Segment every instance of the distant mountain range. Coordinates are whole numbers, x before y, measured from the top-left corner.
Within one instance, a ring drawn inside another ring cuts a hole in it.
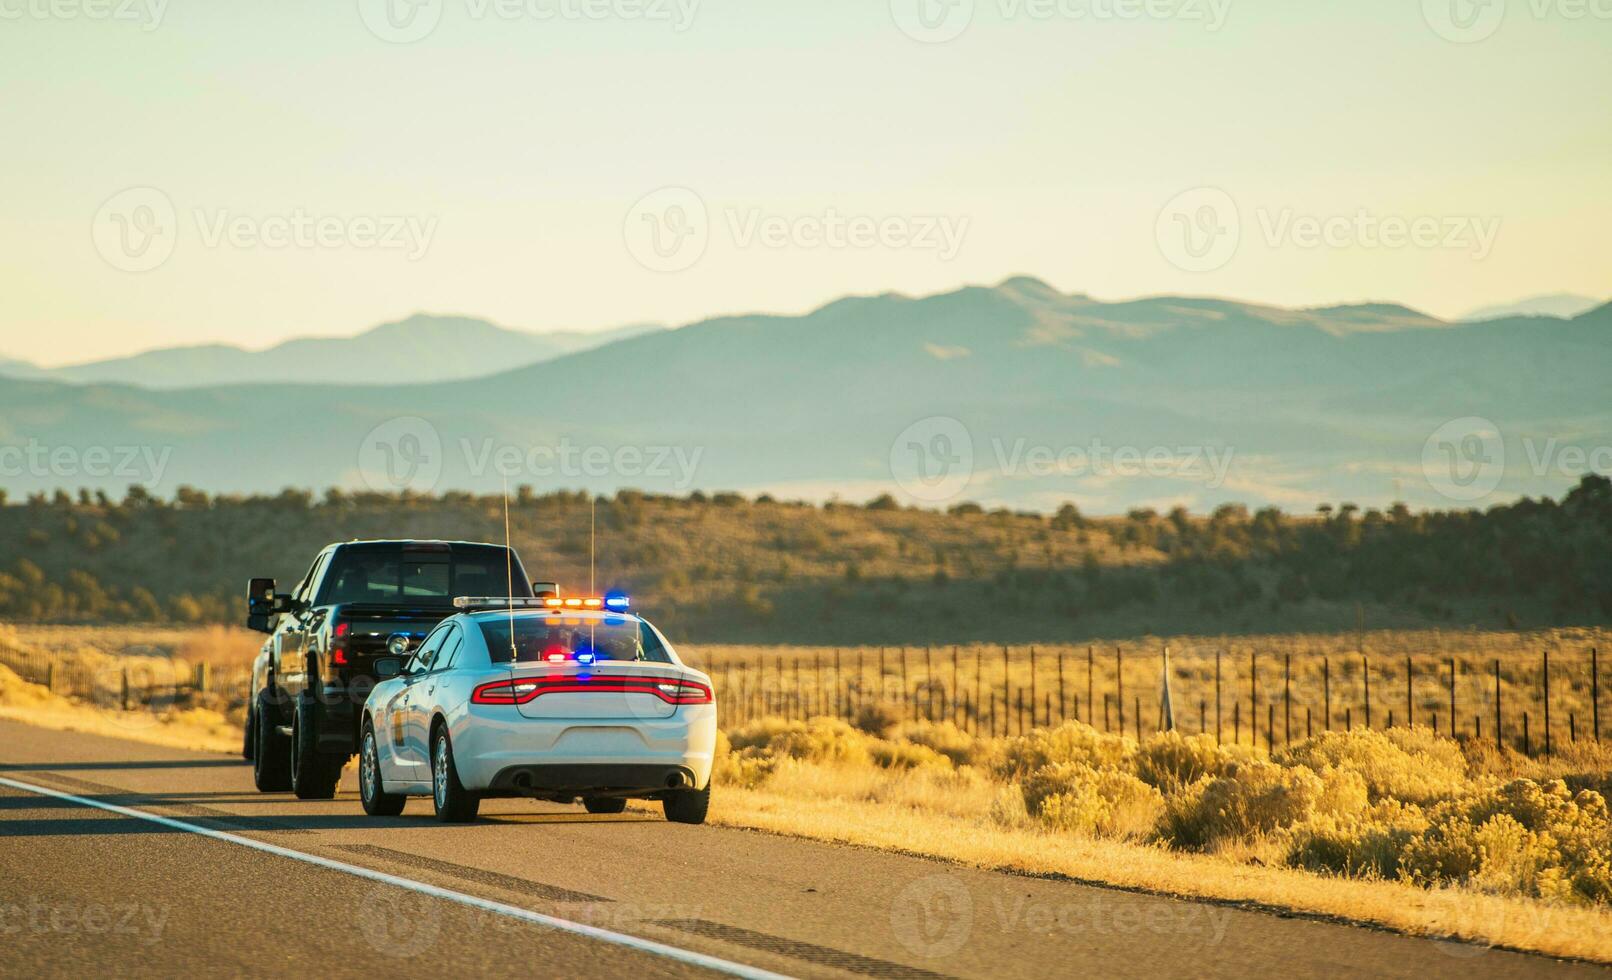
[[[1159,297],[1112,303],[1061,293],[1037,279],[1018,279],[918,298],[895,294],[843,298],[803,316],[736,315],[637,336],[484,377],[431,383],[230,385],[165,391],[31,379],[0,381],[0,484],[14,492],[94,485],[113,492],[161,473],[155,491],[169,495],[180,483],[218,491],[272,491],[285,486],[499,490],[506,470],[510,485],[669,492],[721,489],[861,501],[885,492],[936,507],[964,501],[1048,511],[1069,500],[1094,513],[1182,504],[1198,510],[1229,501],[1307,511],[1323,501],[1450,507],[1563,491],[1590,465],[1611,465],[1612,409],[1612,304],[1571,318],[1513,317],[1454,324],[1391,303],[1292,310],[1209,298]],[[113,475],[80,464],[93,447],[132,447],[147,454]],[[7,462],[4,447],[65,448],[60,464]],[[385,378],[372,368],[345,380]]]
[[[1549,316],[1563,318],[1575,317],[1604,304],[1606,300],[1571,294],[1561,293],[1534,297],[1507,304],[1488,306],[1474,310],[1462,317],[1462,321],[1476,321],[1521,316]]]
[[[511,366],[532,364],[662,328],[649,325],[636,325],[593,333],[570,331],[534,333],[508,329],[477,318],[417,314],[401,321],[382,324],[353,337],[297,338],[258,352],[221,344],[176,347],[51,369],[0,358],[0,376],[92,383],[120,383],[160,389],[246,383],[296,382],[303,383],[416,383],[473,377]]]

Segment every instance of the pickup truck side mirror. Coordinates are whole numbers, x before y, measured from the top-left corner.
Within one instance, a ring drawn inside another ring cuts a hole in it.
[[[249,580],[247,601],[248,605],[247,627],[255,631],[267,633],[272,631],[270,625],[272,614],[279,611],[280,598],[276,593],[276,581],[272,578],[253,578]]]

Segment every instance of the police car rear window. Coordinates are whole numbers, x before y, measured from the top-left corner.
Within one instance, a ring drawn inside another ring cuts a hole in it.
[[[607,660],[664,663],[674,662],[654,629],[636,618],[608,616],[591,617],[517,616],[514,620],[514,650],[512,655],[510,635],[511,618],[489,615],[478,619],[492,663],[538,663],[557,653],[571,660],[579,653],[592,653],[594,662]]]

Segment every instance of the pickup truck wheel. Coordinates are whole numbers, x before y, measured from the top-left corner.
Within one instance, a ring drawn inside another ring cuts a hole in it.
[[[626,807],[626,798],[596,797],[583,797],[583,804],[587,812],[593,814],[618,814],[624,812]]]
[[[445,823],[461,823],[474,821],[479,810],[480,799],[478,795],[466,791],[460,782],[454,762],[450,738],[445,728],[435,731],[432,742],[433,800],[438,820]]]
[[[278,732],[275,714],[266,693],[259,693],[256,706],[254,730],[256,746],[253,755],[253,770],[255,787],[262,792],[282,792],[291,788],[290,758],[290,742]]]
[[[711,787],[709,783],[703,790],[682,790],[672,791],[663,799],[663,807],[667,819],[672,822],[698,825],[705,822],[710,803]]]
[[[298,699],[292,723],[291,772],[292,791],[300,800],[333,799],[344,759],[318,751],[318,704],[311,698],[305,695]]]
[[[378,747],[372,726],[366,722],[360,747],[359,779],[361,802],[366,813],[372,816],[397,816],[403,812],[407,798],[400,794],[392,794],[385,791],[378,755]]]
[[[257,735],[254,726],[254,707],[249,703],[247,709],[245,721],[243,727],[243,735],[242,758],[250,762],[254,759]]]

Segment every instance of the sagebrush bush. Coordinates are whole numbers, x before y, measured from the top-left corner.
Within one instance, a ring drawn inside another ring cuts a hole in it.
[[[1316,771],[1332,767],[1357,773],[1364,779],[1373,800],[1394,799],[1423,805],[1453,796],[1463,788],[1467,774],[1467,762],[1456,742],[1437,736],[1426,728],[1378,730],[1359,729],[1351,732],[1325,732],[1276,753],[1275,761],[1285,766],[1303,766]]]
[[[937,722],[919,720],[900,724],[889,731],[888,737],[895,741],[903,741],[927,747],[947,757],[957,766],[973,763],[979,750],[979,740],[949,721]]]
[[[1051,829],[1103,837],[1139,839],[1151,836],[1164,810],[1164,797],[1158,790],[1129,773],[1111,768],[1094,768],[1081,762],[1065,762],[1044,766],[1028,775],[1021,784],[1026,811]]]
[[[1400,857],[1408,843],[1426,830],[1429,821],[1419,806],[1385,799],[1355,817],[1318,816],[1294,826],[1291,831],[1287,856],[1289,866],[1315,871],[1358,877],[1393,879],[1400,875]]]
[[[1165,821],[1170,841],[1182,846],[1202,849],[1221,841],[1249,840],[1322,816],[1341,818],[1364,812],[1368,802],[1365,781],[1356,773],[1331,768],[1319,773],[1302,766],[1286,767],[1272,762],[1252,761],[1233,764],[1224,776],[1206,776],[1170,799]]]
[[[1423,885],[1458,884],[1494,893],[1526,895],[1559,901],[1607,903],[1612,897],[1612,828],[1605,799],[1594,791],[1580,790],[1575,794],[1559,779],[1544,784],[1519,778],[1503,784],[1490,784],[1467,796],[1438,804],[1430,813],[1428,831],[1407,843],[1401,858],[1403,877]]]
[[[1134,759],[1136,773],[1139,778],[1164,792],[1173,792],[1197,782],[1202,776],[1223,776],[1231,765],[1254,759],[1253,750],[1240,746],[1218,745],[1212,736],[1205,734],[1187,736],[1171,731],[1157,733],[1146,738],[1137,750]]]
[[[1077,762],[1096,768],[1131,769],[1137,746],[1133,739],[1098,732],[1093,728],[1080,722],[1068,722],[1056,728],[1035,730],[1024,735],[1005,739],[990,760],[991,767],[1002,777],[1018,777],[1051,764]]]

